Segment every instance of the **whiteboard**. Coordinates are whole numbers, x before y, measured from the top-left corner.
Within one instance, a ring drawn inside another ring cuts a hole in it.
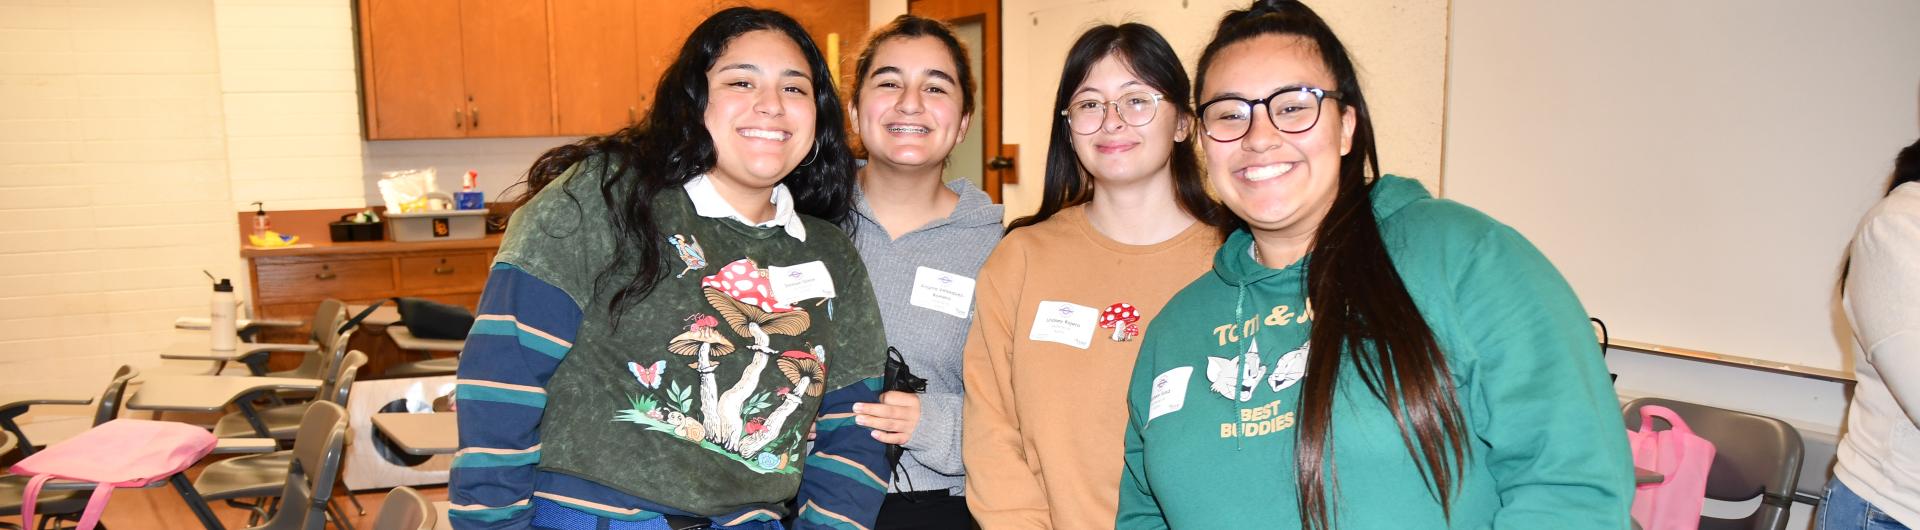
[[[1755,0],[1540,2],[1529,0],[1461,0],[1452,3],[1442,192],[1517,228],[1543,250],[1569,279],[1590,313],[1609,322],[1613,337],[1828,369],[1847,369],[1851,339],[1837,310],[1837,274],[1858,219],[1883,192],[1895,153],[1920,135],[1920,1],[1866,0],[1826,3]]]

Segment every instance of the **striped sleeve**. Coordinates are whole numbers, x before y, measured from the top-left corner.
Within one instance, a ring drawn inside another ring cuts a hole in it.
[[[454,458],[449,484],[450,520],[457,529],[524,528],[531,523],[530,505],[540,453],[539,425],[546,405],[546,383],[571,347],[583,316],[579,306],[566,292],[512,264],[500,263],[490,273],[458,367],[457,397],[460,447]]]
[[[828,529],[871,529],[885,496],[891,471],[886,459],[886,445],[873,438],[871,430],[854,422],[853,404],[860,402],[877,402],[881,378],[875,377],[862,380],[825,394],[815,426],[817,437],[806,462],[796,501],[795,530]]]

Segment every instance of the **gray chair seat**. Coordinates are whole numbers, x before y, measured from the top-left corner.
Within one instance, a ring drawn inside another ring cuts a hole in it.
[[[280,451],[271,453],[238,457],[208,464],[194,483],[195,489],[208,501],[270,497],[278,496],[288,480],[289,466],[294,457],[292,451]]]
[[[37,500],[36,513],[40,515],[56,515],[77,514],[83,510],[92,490],[43,490]],[[18,516],[21,512],[24,492],[30,477],[19,475],[0,476],[0,516]]]
[[[420,377],[455,374],[458,370],[459,357],[450,357],[448,358],[439,358],[394,366],[387,369],[383,372],[383,377],[389,378]]]

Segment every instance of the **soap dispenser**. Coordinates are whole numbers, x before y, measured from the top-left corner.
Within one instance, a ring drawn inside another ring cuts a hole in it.
[[[252,223],[252,235],[265,238],[267,233],[271,228],[270,221],[268,215],[264,210],[263,202],[254,202],[250,204],[257,206],[257,210]]]

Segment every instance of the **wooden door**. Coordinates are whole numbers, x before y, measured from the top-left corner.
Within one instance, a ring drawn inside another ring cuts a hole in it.
[[[650,107],[659,81],[665,70],[676,58],[685,40],[697,26],[716,10],[713,2],[707,0],[667,1],[641,0],[644,5],[635,11],[637,30],[634,39],[638,65],[637,90],[633,100],[642,116]]]
[[[561,135],[601,135],[617,131],[638,118],[639,63],[633,43],[636,36],[636,11],[634,0],[550,0],[549,7],[552,24],[553,97],[557,133]]]
[[[983,71],[978,74],[980,79],[980,97],[973,123],[983,130],[983,188],[995,202],[1001,202],[1001,185],[1018,183],[1017,166],[1018,146],[1002,144],[1001,87],[1001,0],[909,0],[909,13],[954,23],[979,21],[983,24],[984,50],[974,50],[983,55]]]
[[[360,2],[363,73],[363,96],[368,117],[367,134],[369,139],[449,138],[467,135],[462,71],[460,0],[365,0]]]
[[[501,137],[522,136],[549,136],[554,134],[552,79],[548,51],[548,24],[546,3],[527,0],[461,0],[461,40],[469,136]]]

